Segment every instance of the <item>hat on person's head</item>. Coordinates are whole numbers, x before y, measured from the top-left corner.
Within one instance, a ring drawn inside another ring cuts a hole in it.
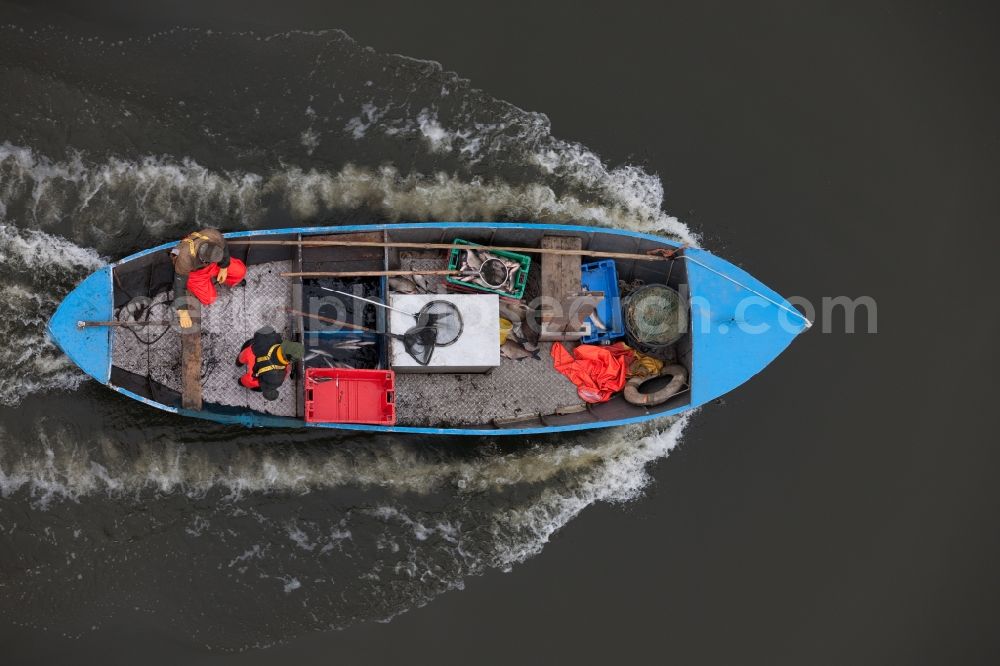
[[[224,253],[222,246],[209,242],[204,242],[198,247],[197,256],[200,261],[207,263],[217,263],[223,259]]]
[[[304,347],[301,343],[293,341],[286,341],[281,343],[281,349],[282,355],[288,359],[301,360],[304,356]]]
[[[278,397],[278,393],[277,389],[271,388],[267,388],[262,391],[262,394],[265,399],[269,401],[275,401]]]

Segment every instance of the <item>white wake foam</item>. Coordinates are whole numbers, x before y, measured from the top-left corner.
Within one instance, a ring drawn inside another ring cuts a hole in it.
[[[241,449],[236,460],[218,456],[211,448],[163,439],[131,446],[128,456],[118,453],[120,446],[111,432],[83,445],[71,427],[45,418],[36,425],[37,446],[5,449],[0,443],[0,494],[7,497],[22,490],[42,506],[56,499],[75,501],[86,495],[101,494],[116,498],[137,497],[145,492],[180,493],[196,499],[216,490],[235,500],[254,493],[276,492],[296,494],[342,487],[369,487],[424,494],[444,489],[461,495],[500,491],[513,486],[545,484],[563,475],[585,479],[598,472],[591,483],[575,486],[571,496],[551,498],[560,507],[550,515],[571,516],[595,499],[626,500],[645,485],[644,464],[666,454],[679,438],[688,419],[684,418],[665,424],[664,434],[650,433],[651,428],[621,428],[578,434],[556,446],[534,446],[517,454],[446,458],[422,456],[418,448],[397,444],[376,445],[367,455],[331,448],[299,450],[284,446]],[[522,516],[509,526],[544,533],[542,516]]]
[[[632,167],[602,172],[597,159],[580,157],[590,186],[599,181],[608,194],[606,203],[595,203],[570,193],[559,194],[550,186],[539,183],[515,185],[498,180],[468,179],[446,174],[402,174],[392,167],[373,169],[347,165],[335,172],[291,167],[265,175],[245,172],[214,172],[190,160],[175,162],[163,157],[148,157],[135,161],[116,159],[91,165],[79,153],[67,161],[53,161],[29,149],[5,143],[0,146],[0,205],[10,211],[19,205],[34,227],[48,228],[69,219],[77,242],[103,245],[117,233],[139,223],[153,237],[164,238],[194,225],[258,227],[269,204],[286,206],[298,223],[307,225],[328,214],[367,206],[394,220],[470,220],[512,219],[602,226],[668,234],[686,242],[696,243],[695,235],[680,221],[662,212],[662,188],[656,178]]]
[[[176,161],[165,157],[148,156],[133,160],[114,158],[100,162],[90,162],[82,153],[73,152],[67,160],[54,160],[29,148],[4,142],[0,146],[0,205],[12,216],[16,207],[20,224],[46,230],[61,224],[72,225],[74,241],[90,244],[103,244],[113,240],[116,234],[129,230],[144,229],[156,237],[173,234],[191,225],[246,226],[254,224],[260,212],[261,177],[252,173],[212,171],[189,159]]]
[[[492,565],[506,569],[541,552],[552,536],[589,506],[598,502],[622,503],[636,499],[644,492],[650,481],[647,464],[664,457],[679,444],[692,413],[688,412],[659,429],[643,434],[651,428],[622,428],[613,430],[592,465],[573,482],[562,486],[547,486],[536,501],[519,510],[495,515],[497,539]]]

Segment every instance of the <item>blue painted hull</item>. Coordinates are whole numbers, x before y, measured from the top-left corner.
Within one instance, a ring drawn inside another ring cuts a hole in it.
[[[51,337],[81,369],[96,380],[122,394],[156,408],[181,415],[250,427],[333,428],[343,430],[478,436],[541,434],[627,425],[672,416],[699,406],[727,393],[758,373],[787,347],[795,336],[810,325],[785,299],[736,266],[705,251],[688,247],[684,252],[687,261],[692,342],[691,403],[680,408],[627,418],[551,426],[516,428],[439,428],[354,424],[308,423],[296,418],[273,416],[255,412],[231,413],[186,410],[157,402],[111,383],[111,331],[107,328],[77,328],[77,320],[110,320],[113,314],[112,268],[149,254],[169,249],[176,243],[172,242],[131,255],[90,275],[65,298],[47,325]],[[509,229],[575,231],[633,237],[653,241],[667,248],[676,248],[678,243],[658,236],[617,229],[527,223],[426,223],[309,227],[227,233],[226,238],[265,237],[271,235],[344,233],[408,229]]]

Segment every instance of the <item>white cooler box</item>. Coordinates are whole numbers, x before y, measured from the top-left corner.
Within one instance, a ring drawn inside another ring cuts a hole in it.
[[[457,340],[449,346],[435,347],[428,366],[419,365],[406,351],[402,340],[392,338],[390,346],[390,362],[392,369],[399,372],[446,373],[482,373],[500,365],[499,321],[499,297],[494,294],[390,294],[389,306],[416,315],[426,303],[436,300],[444,300],[454,303],[460,311],[463,321],[463,332]],[[393,333],[400,334],[415,326],[417,322],[411,315],[389,310],[389,328]]]

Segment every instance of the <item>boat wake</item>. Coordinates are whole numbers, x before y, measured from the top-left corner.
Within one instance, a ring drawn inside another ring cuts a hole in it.
[[[569,434],[513,444],[428,441],[387,435],[254,431],[196,422],[138,406],[105,390],[64,392],[83,385],[84,377],[47,339],[44,325],[59,301],[78,281],[105,262],[209,224],[228,230],[412,220],[520,220],[612,226],[665,234],[696,244],[696,234],[663,211],[663,184],[636,165],[609,166],[585,146],[552,137],[548,119],[491,97],[435,63],[373,52],[338,31],[264,36],[178,29],[112,43],[49,29],[0,28],[0,93],[6,104],[0,147],[0,328],[7,343],[0,353],[0,529],[0,614],[73,636],[128,612],[146,612],[187,640],[217,648],[244,649],[307,632],[390,618],[462,585],[468,576],[513,566],[540,552],[553,534],[594,502],[625,502],[638,497],[649,484],[648,466],[677,446],[688,418],[651,426]],[[41,74],[26,54],[44,52],[61,63],[59,78]]]
[[[82,441],[76,426],[43,420],[34,430],[36,453],[0,449],[0,538],[25,540],[34,546],[5,564],[7,571],[31,567],[33,576],[8,576],[0,611],[40,627],[57,623],[70,635],[114,618],[113,609],[95,609],[79,602],[93,586],[143,600],[142,611],[158,614],[178,603],[185,612],[163,618],[178,634],[217,649],[241,649],[264,646],[309,631],[342,628],[361,621],[387,621],[450,590],[461,589],[468,577],[496,569],[506,571],[541,552],[554,534],[595,502],[628,502],[640,496],[650,481],[646,465],[667,455],[679,442],[689,416],[653,428],[637,427],[573,435],[514,448],[445,446],[385,438],[334,442],[301,434],[282,442],[258,433],[211,442],[196,435],[182,443],[166,429],[148,428],[149,441],[138,445],[125,434],[103,434],[98,441]],[[222,591],[227,608],[241,608],[240,614],[222,613],[204,590]],[[30,502],[29,520],[12,520],[19,497]],[[99,550],[99,564],[76,554]],[[126,420],[118,431],[128,433],[135,424]]]
[[[26,147],[0,143],[0,210],[36,229],[58,231],[77,242],[95,246],[102,251],[133,250],[181,235],[195,225],[215,225],[223,229],[262,228],[275,216],[301,227],[362,211],[370,216],[367,221],[434,220],[496,221],[507,220],[585,224],[623,228],[665,234],[693,244],[697,241],[688,228],[667,214],[650,214],[648,198],[662,201],[662,191],[634,192],[633,167],[607,174],[611,188],[625,198],[600,205],[570,193],[559,194],[545,183],[512,184],[496,178],[485,180],[440,172],[433,174],[401,173],[393,165],[368,168],[348,164],[336,171],[290,167],[263,173],[236,171],[213,172],[191,159],[179,161],[150,156],[131,161],[116,158],[93,164],[77,151],[67,161],[55,161]]]

